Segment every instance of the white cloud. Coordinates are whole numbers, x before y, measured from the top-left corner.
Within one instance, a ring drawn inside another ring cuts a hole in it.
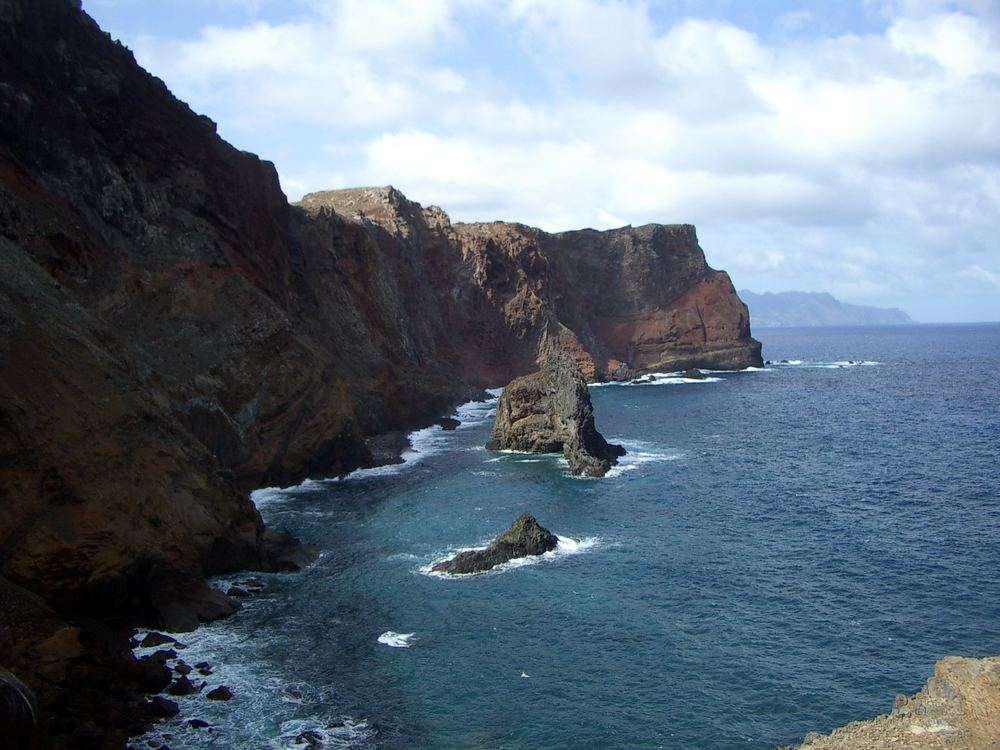
[[[997,267],[1000,206],[1000,13],[990,2],[871,2],[886,20],[883,32],[809,37],[824,25],[815,11],[775,19],[777,29],[796,33],[768,40],[726,21],[686,18],[662,26],[640,0],[309,0],[280,22],[206,28],[187,40],[146,37],[133,41],[140,59],[192,105],[218,120],[226,136],[275,157],[289,194],[351,184],[396,184],[417,201],[439,203],[459,219],[511,218],[551,229],[660,221],[696,222],[713,263],[766,288],[828,288],[862,302],[879,302],[896,285],[912,296],[988,282]],[[1000,299],[989,314],[1000,319]]]

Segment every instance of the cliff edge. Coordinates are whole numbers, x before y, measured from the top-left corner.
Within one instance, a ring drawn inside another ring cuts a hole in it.
[[[691,227],[647,227],[549,234],[515,224],[453,225],[441,209],[420,207],[389,187],[316,194],[291,207],[282,192],[273,165],[223,142],[210,119],[193,113],[70,0],[0,0],[0,326],[0,598],[13,615],[0,619],[0,663],[37,690],[40,706],[61,723],[52,729],[55,746],[120,745],[122,727],[143,719],[141,691],[120,676],[131,669],[119,628],[130,623],[184,628],[233,610],[236,604],[205,586],[203,577],[240,568],[284,569],[309,557],[290,537],[265,528],[246,491],[257,486],[293,484],[309,476],[339,475],[374,462],[367,440],[378,433],[426,426],[455,403],[535,369],[551,351],[568,351],[588,378],[626,377],[634,371],[692,366],[743,367],[761,361],[746,312],[725,274],[708,268]],[[72,658],[43,669],[37,650],[65,628],[74,628]],[[78,690],[90,675],[128,692]],[[96,727],[87,715],[111,716]]]
[[[1000,656],[979,659],[951,656],[942,659],[935,664],[934,674],[920,691],[912,696],[898,696],[891,712],[870,720],[854,722],[825,735],[816,733],[810,734],[797,750],[888,750],[892,748],[906,748],[910,750],[984,750],[1000,747]]]

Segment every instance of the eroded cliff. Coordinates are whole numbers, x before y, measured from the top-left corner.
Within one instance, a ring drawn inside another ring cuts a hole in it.
[[[220,140],[212,122],[177,100],[70,0],[0,0],[0,365],[0,596],[45,597],[34,615],[0,621],[0,661],[31,682],[48,710],[81,698],[66,681],[69,668],[39,671],[33,650],[61,628],[113,615],[120,622],[189,625],[235,606],[204,588],[203,576],[242,567],[272,569],[300,564],[305,557],[292,540],[265,529],[245,490],[338,473],[372,462],[365,440],[378,432],[426,425],[456,402],[532,370],[550,351],[567,350],[589,378],[625,376],[635,371],[693,366],[741,367],[759,363],[759,346],[750,338],[748,318],[726,275],[708,268],[691,227],[647,227],[551,234],[513,224],[452,225],[441,209],[423,208],[389,188],[318,194],[289,207],[273,166]],[[97,638],[89,625],[80,636],[92,664],[117,664],[121,641]],[[73,746],[79,723],[67,718],[60,742]]]

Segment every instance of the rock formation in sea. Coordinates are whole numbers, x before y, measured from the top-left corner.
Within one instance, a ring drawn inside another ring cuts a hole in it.
[[[538,524],[534,516],[526,511],[514,521],[510,528],[499,535],[484,549],[466,550],[460,552],[450,559],[439,562],[432,566],[432,571],[453,574],[467,574],[485,571],[516,558],[541,555],[556,548],[558,544],[558,538],[548,530]]]
[[[43,710],[54,716],[55,747],[117,746],[155,709],[141,699],[142,671],[127,654],[124,624],[184,627],[234,611],[239,603],[204,584],[204,576],[246,568],[273,570],[301,566],[310,556],[294,539],[266,528],[246,492],[255,487],[339,474],[373,463],[371,436],[429,425],[454,404],[533,370],[551,351],[567,351],[589,378],[625,378],[649,369],[759,365],[759,344],[750,337],[749,318],[725,273],[709,269],[691,226],[658,226],[550,234],[516,224],[453,225],[441,209],[420,207],[390,187],[315,194],[292,207],[281,191],[273,165],[222,141],[210,119],[193,113],[82,12],[79,0],[0,0],[0,439],[0,592],[11,605],[0,609],[0,664],[32,687]]]
[[[896,748],[911,750],[981,750],[1000,747],[1000,656],[979,659],[951,656],[942,659],[935,664],[934,674],[920,691],[912,696],[897,696],[892,712],[869,720],[853,722],[828,734],[812,733],[798,746],[799,750],[888,750]]]
[[[562,452],[572,474],[599,477],[604,475],[626,451],[621,446],[609,444],[595,427],[592,406],[587,385],[574,358],[557,350],[548,356],[543,366],[538,372],[515,379],[505,387],[498,402],[494,424],[486,447],[490,450],[510,450],[539,453]]]

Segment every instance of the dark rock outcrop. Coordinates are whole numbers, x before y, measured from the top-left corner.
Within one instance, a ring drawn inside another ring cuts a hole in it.
[[[708,268],[691,226],[656,226],[549,234],[515,224],[452,225],[441,209],[420,207],[389,187],[316,194],[291,207],[281,191],[273,165],[221,141],[211,120],[193,113],[94,23],[73,0],[0,0],[0,451],[0,579],[42,603],[3,624],[4,665],[34,689],[42,709],[62,711],[53,731],[53,746],[113,745],[150,714],[131,694],[137,674],[112,690],[76,690],[75,686],[117,683],[107,675],[132,669],[120,628],[132,624],[179,629],[232,612],[239,604],[205,585],[203,577],[242,569],[287,570],[307,564],[312,552],[288,536],[267,529],[246,493],[251,488],[346,472],[374,462],[369,440],[378,433],[426,426],[457,403],[533,370],[551,351],[568,351],[589,378],[626,378],[644,370],[694,366],[743,367],[760,359],[746,313],[726,275]],[[35,663],[30,649],[66,626],[81,629],[82,656]],[[109,717],[97,732],[82,718],[89,713]]]
[[[558,541],[557,537],[539,524],[530,513],[525,512],[513,522],[510,528],[498,536],[485,549],[461,551],[451,559],[432,565],[432,571],[453,574],[467,574],[485,571],[516,558],[540,555],[556,548]]]
[[[542,369],[534,374],[515,379],[504,388],[498,403],[494,425],[486,448],[492,450],[508,450],[545,453],[562,452],[573,475],[604,476],[625,452],[621,446],[609,444],[597,430],[594,424],[593,410],[587,386],[575,360],[563,353],[557,352],[548,357]]]

